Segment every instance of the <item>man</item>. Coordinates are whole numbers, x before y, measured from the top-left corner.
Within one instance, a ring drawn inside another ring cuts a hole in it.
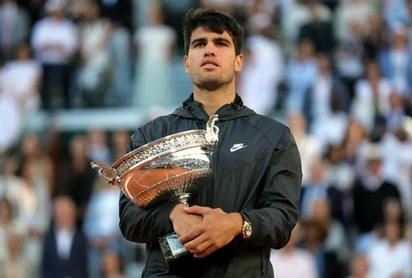
[[[219,142],[213,156],[214,173],[212,182],[189,200],[190,206],[168,202],[146,209],[138,207],[123,194],[120,199],[120,228],[126,239],[137,242],[147,243],[148,253],[143,277],[273,277],[273,270],[270,261],[270,248],[281,248],[288,242],[291,232],[298,218],[298,205],[301,183],[301,172],[300,157],[294,140],[289,129],[277,121],[257,114],[243,104],[235,89],[235,76],[242,68],[243,57],[241,53],[243,36],[243,31],[240,25],[231,18],[214,10],[194,9],[185,14],[183,29],[185,44],[184,66],[193,83],[193,93],[182,105],[169,115],[160,117],[141,126],[131,138],[129,151],[156,139],[185,130],[204,129],[210,115],[218,113]],[[182,257],[172,268],[168,268],[160,250],[158,238],[173,231],[177,233],[181,242],[192,255]]]
[[[88,277],[88,271],[87,267],[88,263],[87,257],[88,251],[87,239],[82,230],[78,229],[76,225],[76,215],[77,209],[73,200],[66,196],[61,195],[54,198],[53,217],[53,221],[49,231],[44,238],[43,247],[43,252],[41,260],[41,273],[40,277],[44,278],[67,277],[75,277],[84,278]]]

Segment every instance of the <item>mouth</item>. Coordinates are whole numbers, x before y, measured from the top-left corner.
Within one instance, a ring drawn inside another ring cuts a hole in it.
[[[204,60],[201,64],[200,66],[203,67],[217,67],[219,66],[217,62],[213,60],[209,59],[208,60]]]

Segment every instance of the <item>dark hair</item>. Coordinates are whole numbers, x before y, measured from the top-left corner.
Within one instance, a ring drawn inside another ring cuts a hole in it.
[[[190,43],[191,37],[193,30],[199,27],[202,27],[209,31],[221,34],[226,30],[232,38],[235,48],[235,54],[238,55],[242,52],[243,36],[244,32],[242,26],[233,18],[227,15],[213,9],[197,8],[194,9],[190,9],[185,15],[183,21],[183,26],[184,48],[185,54],[188,54]]]

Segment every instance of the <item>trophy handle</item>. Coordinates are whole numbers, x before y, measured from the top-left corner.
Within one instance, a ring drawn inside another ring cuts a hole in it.
[[[96,161],[90,163],[90,164],[93,169],[98,169],[98,174],[102,177],[109,183],[112,185],[116,185],[120,184],[120,178],[117,174],[116,170],[108,166],[104,163],[100,162],[94,162]]]
[[[206,125],[206,129],[205,138],[207,142],[211,145],[213,145],[218,141],[218,137],[219,129],[215,124],[218,119],[218,115],[216,114],[215,114],[211,116],[210,117]]]

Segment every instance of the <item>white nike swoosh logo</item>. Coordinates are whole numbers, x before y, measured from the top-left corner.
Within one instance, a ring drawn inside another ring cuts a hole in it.
[[[242,144],[244,143],[238,143],[240,144],[235,144],[230,148],[230,152],[234,152],[247,147],[247,145]]]

